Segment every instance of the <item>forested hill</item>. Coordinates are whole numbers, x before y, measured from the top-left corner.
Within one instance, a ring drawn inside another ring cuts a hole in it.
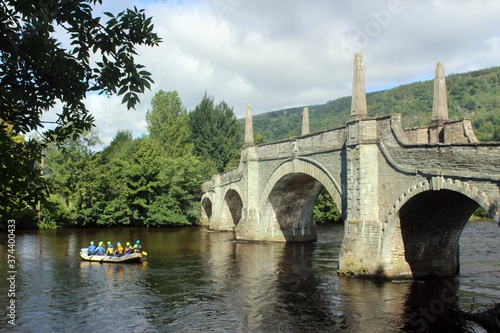
[[[453,74],[446,77],[448,96],[449,119],[453,120],[467,118],[472,120],[475,132],[480,141],[500,141],[500,67],[486,69],[460,74]],[[403,85],[387,90],[367,94],[367,104],[369,116],[378,116],[401,113],[404,127],[429,126],[432,115],[433,93],[433,80]],[[256,143],[268,142],[300,136],[301,132],[302,113],[303,107],[298,107],[265,113],[252,116]],[[310,129],[312,133],[345,125],[350,114],[351,97],[347,96],[335,100],[329,101],[325,104],[308,106],[310,114]]]

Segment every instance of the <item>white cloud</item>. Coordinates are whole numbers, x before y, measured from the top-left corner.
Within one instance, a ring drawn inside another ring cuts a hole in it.
[[[500,29],[498,25],[500,14],[500,2],[496,0],[483,0],[479,6],[476,2],[461,0],[426,0],[417,2],[408,0],[302,1],[269,0],[265,2],[242,0],[145,1],[110,1],[103,10],[118,12],[131,5],[146,9],[146,14],[153,17],[156,31],[164,40],[158,48],[140,48],[140,61],[152,72],[156,83],[151,91],[141,97],[142,104],[134,111],[126,111],[119,98],[91,95],[87,101],[103,141],[106,145],[119,129],[132,131],[137,134],[145,132],[146,126],[144,118],[152,97],[159,90],[177,90],[186,107],[191,110],[198,104],[206,91],[218,101],[225,100],[234,110],[238,117],[244,117],[246,104],[251,103],[254,114],[289,107],[322,103],[351,94],[352,59],[355,52],[363,52],[365,65],[365,82],[369,92],[419,80],[432,79],[436,61],[443,61],[448,74],[500,65]]]

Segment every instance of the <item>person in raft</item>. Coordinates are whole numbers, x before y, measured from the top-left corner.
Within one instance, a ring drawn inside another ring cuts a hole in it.
[[[141,253],[142,251],[142,247],[140,243],[140,240],[136,240],[136,244],[133,247],[135,252],[137,253]]]
[[[106,254],[106,251],[104,247],[104,242],[102,241],[100,241],[98,246],[96,250],[96,254],[102,256]]]
[[[123,256],[125,254],[124,249],[120,242],[117,242],[117,248],[115,252],[115,255],[118,257]]]
[[[127,254],[131,254],[135,252],[133,247],[130,242],[126,242],[125,253]]]
[[[109,240],[107,243],[107,255],[109,256],[113,256],[114,252],[114,249],[112,244]]]
[[[92,242],[91,240],[90,245],[88,248],[88,254],[91,255],[95,255],[96,253],[96,245],[95,247],[93,240]]]

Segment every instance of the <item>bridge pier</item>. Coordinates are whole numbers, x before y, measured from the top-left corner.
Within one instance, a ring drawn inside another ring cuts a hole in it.
[[[258,184],[259,170],[256,147],[253,144],[253,135],[251,137],[252,144],[246,146],[242,151],[242,165],[246,170],[248,181],[253,186],[247,186],[246,191],[247,203],[244,209],[243,218],[235,229],[236,238],[240,240],[258,240],[263,238],[262,229],[260,228],[255,228],[255,223],[261,220],[260,219],[258,211],[259,199],[259,188]],[[247,120],[248,118],[248,107],[247,109]]]
[[[339,273],[350,276],[368,275],[373,276],[377,276],[381,275],[381,268],[379,252],[380,247],[381,225],[380,221],[358,220],[351,220],[345,220],[344,227],[344,235],[339,256]]]
[[[380,245],[382,230],[382,224],[379,219],[379,175],[378,160],[379,152],[377,144],[377,124],[375,119],[359,119],[347,123],[347,180],[346,196],[348,200],[344,232],[344,239],[342,243],[339,259],[339,271],[348,275],[378,275],[380,268]]]

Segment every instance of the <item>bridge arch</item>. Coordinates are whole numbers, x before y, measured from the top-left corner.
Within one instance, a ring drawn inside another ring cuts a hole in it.
[[[486,194],[468,183],[441,177],[436,177],[420,183],[407,190],[395,203],[385,223],[381,260],[387,264],[386,269],[407,270],[405,274],[398,273],[395,275],[406,276],[411,278],[442,277],[453,277],[459,272],[459,239],[468,220],[478,206],[483,207],[498,222],[498,207]]]
[[[312,160],[301,158],[291,160],[287,160],[275,169],[267,181],[261,196],[260,208],[264,205],[277,182],[286,175],[297,173],[308,175],[320,182],[326,189],[339,209],[340,211],[342,208],[342,200],[341,187],[336,182],[333,177],[324,167]]]
[[[313,220],[312,211],[317,197],[325,187],[340,211],[342,208],[342,198],[340,188],[330,173],[319,164],[314,161],[306,159],[292,159],[284,162],[276,168],[268,179],[262,192],[259,205],[261,214],[261,228],[268,234],[276,235],[273,240],[290,241],[307,241],[316,239],[316,229]]]
[[[201,211],[201,216],[200,221],[202,225],[209,225],[213,212],[213,205],[214,193],[212,192],[207,192],[202,196],[201,203],[202,208]]]
[[[223,204],[222,221],[222,225],[233,228],[239,223],[242,217],[243,209],[243,201],[240,194],[241,192],[234,188],[229,188],[226,192],[224,196]]]

